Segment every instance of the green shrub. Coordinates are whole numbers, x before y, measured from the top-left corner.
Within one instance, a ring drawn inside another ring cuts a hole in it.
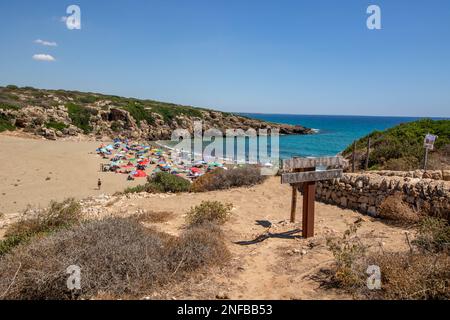
[[[111,130],[114,132],[120,132],[122,129],[122,127],[120,123],[116,121],[113,121],[111,124]]]
[[[154,124],[155,120],[149,111],[145,109],[145,107],[141,104],[136,102],[132,102],[123,107],[123,109],[129,112],[131,116],[135,119],[138,125],[139,126],[140,126],[140,122],[145,120],[148,124]]]
[[[20,106],[4,103],[0,103],[0,110],[19,110],[20,108]]]
[[[262,176],[260,168],[253,166],[245,166],[227,170],[219,168],[196,179],[193,184],[192,189],[195,192],[201,192],[226,189],[238,187],[251,186],[263,183],[267,178],[267,176]]]
[[[230,217],[233,206],[231,203],[227,204],[224,204],[218,201],[205,201],[201,203],[201,204],[190,209],[186,216],[186,221],[188,225],[192,226],[199,225],[203,223],[208,222],[220,224],[224,224]]]
[[[154,193],[165,193],[170,192],[174,193],[189,192],[191,187],[191,183],[187,180],[181,177],[176,176],[165,172],[160,172],[152,177],[148,177],[146,184],[128,188],[122,192],[122,194],[139,193],[143,192]]]
[[[45,126],[50,129],[54,129],[59,131],[63,131],[63,129],[68,128],[68,125],[65,124],[60,122],[51,121],[47,123],[46,122]]]
[[[86,104],[90,104],[94,103],[99,100],[99,98],[95,96],[91,95],[85,95],[80,97],[79,96],[78,101],[81,103]]]
[[[158,172],[154,177],[149,179],[150,185],[146,187],[150,188],[154,187],[154,188],[163,192],[172,192],[174,193],[187,192],[190,190],[191,184],[188,180],[178,176],[163,172]]]
[[[0,132],[9,131],[13,131],[17,128],[13,125],[12,125],[9,117],[5,115],[1,114],[0,115]]]
[[[71,118],[73,125],[74,125],[83,130],[85,134],[92,132],[92,127],[90,124],[90,119],[93,112],[89,109],[72,103],[68,103],[66,106],[68,110],[69,117]]]

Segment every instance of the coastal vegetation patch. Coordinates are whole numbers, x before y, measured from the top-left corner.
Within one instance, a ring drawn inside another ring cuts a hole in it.
[[[174,193],[189,192],[191,187],[191,183],[184,178],[165,172],[159,172],[152,176],[153,177],[148,177],[147,183],[145,184],[134,187],[127,188],[123,193],[125,194],[146,192],[151,193],[167,193],[169,192]]]
[[[430,164],[429,169],[440,169],[441,163],[443,161],[450,164],[450,120],[441,120],[423,119],[413,122],[405,123],[383,131],[376,131],[360,139],[356,143],[357,157],[358,162],[357,167],[364,167],[366,160],[366,151],[369,137],[371,141],[371,150],[369,158],[369,168],[376,170],[380,169],[397,170],[414,170],[420,168],[423,162],[425,149],[423,147],[424,136],[429,133],[438,136],[435,146],[435,151],[430,154]],[[351,158],[353,147],[352,145],[343,150],[343,155],[348,158]],[[433,158],[439,158],[440,161],[433,161]]]
[[[90,124],[90,117],[96,113],[91,109],[72,103],[70,103],[66,104],[66,105],[70,119],[71,119],[73,124],[79,128],[82,129],[85,134],[92,132],[92,127]]]
[[[0,132],[9,131],[13,131],[17,128],[13,125],[12,125],[10,117],[6,115],[0,113]]]
[[[61,131],[69,127],[69,126],[61,122],[54,121],[50,121],[46,123],[45,126],[50,129],[54,129],[58,131]]]

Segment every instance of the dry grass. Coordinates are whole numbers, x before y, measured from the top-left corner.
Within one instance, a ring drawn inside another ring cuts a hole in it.
[[[202,224],[206,222],[210,222],[220,224],[224,224],[229,218],[231,214],[231,210],[233,207],[232,203],[224,204],[218,201],[203,201],[201,204],[190,209],[190,210],[186,215],[186,221],[188,225],[193,226]]]
[[[145,227],[134,218],[108,218],[101,221],[86,222],[33,241],[28,245],[20,246],[0,260],[0,299],[65,299],[102,297],[119,298],[140,298],[173,281],[180,281],[191,272],[200,272],[203,268],[224,263],[228,259],[229,254],[220,231],[217,227],[205,224],[186,231],[178,238]],[[81,290],[75,293],[68,290],[66,283],[68,276],[65,271],[71,264],[81,267]]]
[[[379,292],[370,292],[373,298],[409,300],[430,299],[443,299],[445,300],[450,298],[450,258],[448,254],[441,253],[437,254],[409,253],[387,253],[372,255],[368,261],[369,264],[377,265],[381,268],[382,282],[382,290]]]
[[[139,214],[136,218],[139,222],[148,223],[163,223],[169,221],[174,218],[174,214],[171,212],[160,212],[146,211],[146,212]]]
[[[417,238],[412,242],[411,250],[404,252],[369,252],[357,235],[357,226],[351,226],[342,238],[334,238],[328,239],[328,245],[335,258],[336,262],[331,272],[330,285],[341,288],[352,294],[357,298],[374,299],[450,299],[450,258],[448,248],[450,232],[448,222],[434,218],[426,218],[421,222]],[[381,290],[369,290],[366,283],[368,277],[366,271],[369,265],[375,265],[380,267],[382,284]]]
[[[335,264],[331,281],[336,285],[347,290],[357,290],[364,285],[364,275],[360,261],[367,251],[367,247],[362,242],[357,234],[357,230],[361,226],[358,224],[349,225],[349,229],[343,234],[342,238],[332,237],[327,239],[327,244],[328,248],[332,253],[335,259]]]
[[[49,208],[43,209],[33,210],[29,207],[23,214],[22,219],[10,225],[5,233],[5,240],[0,242],[0,256],[6,254],[19,244],[29,242],[33,237],[40,236],[44,236],[61,228],[67,227],[81,220],[81,209],[79,203],[72,199],[68,199],[62,202],[51,202]]]
[[[417,238],[414,240],[414,244],[418,246],[419,248],[427,251],[436,252],[449,252],[450,246],[450,226],[447,220],[437,218],[427,217],[420,222]]]
[[[409,224],[413,224],[419,222],[421,218],[422,218],[420,214],[416,212],[405,202],[403,200],[401,193],[397,193],[393,195],[386,198],[381,204],[379,208],[379,214],[380,218],[387,220],[394,223],[404,225]]]

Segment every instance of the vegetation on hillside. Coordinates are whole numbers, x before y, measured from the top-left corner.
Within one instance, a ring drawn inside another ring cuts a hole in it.
[[[423,144],[425,135],[429,133],[438,136],[435,146],[435,151],[430,154],[429,169],[440,169],[442,161],[450,165],[450,120],[438,120],[424,119],[415,122],[405,123],[383,131],[376,131],[357,141],[356,146],[357,152],[358,166],[363,167],[366,160],[366,151],[368,139],[371,138],[371,151],[369,159],[369,168],[374,169],[407,170],[412,170],[420,168],[423,164],[424,152]],[[342,153],[346,157],[351,157],[353,145],[351,145]]]
[[[0,110],[17,110],[28,105],[33,105],[45,107],[53,107],[63,104],[69,109],[69,113],[74,125],[80,128],[86,133],[90,133],[92,129],[89,125],[89,121],[92,111],[88,107],[100,101],[111,101],[114,107],[128,111],[140,127],[140,122],[145,120],[149,124],[155,124],[156,118],[154,114],[159,115],[163,121],[167,123],[176,120],[176,117],[181,115],[198,118],[203,118],[203,111],[210,111],[207,109],[149,100],[145,100],[93,93],[61,90],[49,90],[37,89],[30,87],[18,87],[14,85],[10,85],[6,87],[0,87]],[[4,119],[0,119],[0,130],[12,130],[13,128],[4,124]],[[232,115],[224,113],[224,116]],[[59,103],[56,99],[60,99]]]

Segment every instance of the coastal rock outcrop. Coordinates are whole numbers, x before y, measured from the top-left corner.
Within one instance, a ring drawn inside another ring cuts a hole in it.
[[[257,131],[261,129],[278,130],[281,135],[298,134],[310,134],[314,132],[310,129],[300,126],[271,123],[239,115],[211,110],[171,104],[154,101],[108,96],[97,94],[74,92],[58,90],[42,90],[31,88],[19,88],[10,86],[5,88],[0,87],[0,117],[7,120],[15,128],[53,140],[58,138],[71,137],[82,135],[92,139],[97,139],[117,137],[147,140],[169,140],[174,129],[187,129],[191,134],[194,130],[194,121],[202,121],[204,131],[212,128],[221,130],[225,134],[226,129],[243,130],[253,129]]]

